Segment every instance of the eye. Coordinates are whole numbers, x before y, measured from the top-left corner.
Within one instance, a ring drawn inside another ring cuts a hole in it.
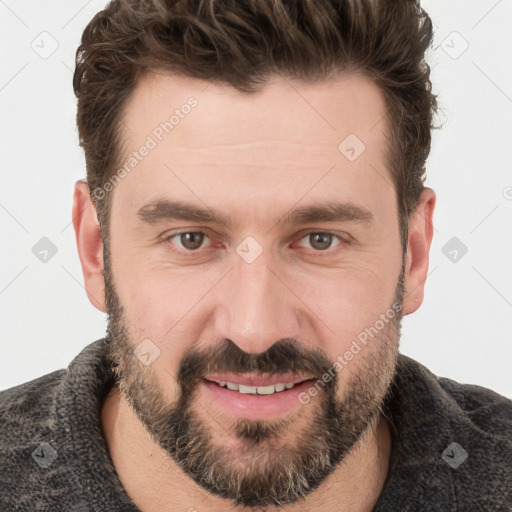
[[[340,244],[345,241],[340,237],[331,233],[321,232],[313,232],[308,234],[301,239],[310,242],[310,247],[318,251],[325,251],[333,246],[332,244],[335,239],[339,241],[335,246]],[[302,242],[296,245],[305,246]]]
[[[172,239],[176,239],[179,247],[180,248],[190,252],[195,251],[201,248],[205,240],[209,239],[208,235],[203,232],[199,231],[197,232],[184,232],[176,233],[165,238],[165,241],[172,243]]]

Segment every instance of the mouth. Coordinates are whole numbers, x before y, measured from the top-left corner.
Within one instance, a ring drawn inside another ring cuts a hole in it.
[[[276,375],[267,377],[243,374],[228,374],[224,375],[209,375],[203,378],[200,383],[201,387],[208,396],[208,400],[218,406],[230,419],[239,418],[257,420],[274,419],[285,414],[289,414],[300,405],[299,395],[311,385],[314,377],[291,375]]]
[[[219,386],[228,388],[233,391],[237,391],[242,394],[265,395],[270,395],[276,393],[282,392],[288,389],[292,389],[295,385],[294,383],[278,383],[274,385],[260,386],[253,386],[221,381],[219,384]]]
[[[270,395],[291,389],[305,381],[313,380],[310,376],[301,378],[297,377],[275,376],[269,378],[265,378],[253,376],[236,376],[232,377],[228,376],[209,376],[204,379],[232,391],[236,391],[242,394],[263,395]],[[277,378],[278,382],[274,382]]]

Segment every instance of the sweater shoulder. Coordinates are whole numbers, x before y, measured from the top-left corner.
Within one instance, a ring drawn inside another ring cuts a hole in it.
[[[53,410],[55,402],[55,394],[68,370],[62,369],[50,373],[0,392],[0,447],[3,457],[13,457],[15,451],[24,450],[33,445],[35,441],[42,437],[51,436],[54,427],[55,415]]]
[[[407,356],[399,354],[399,370],[402,376],[401,385],[407,387],[408,393],[414,393],[417,402],[415,406],[424,406],[430,410],[435,402],[436,415],[443,415],[434,419],[437,421],[441,420],[450,422],[454,425],[461,422],[471,427],[473,431],[492,435],[501,436],[512,444],[512,400],[488,388],[478,385],[459,382],[449,378],[435,375],[432,371],[420,363]]]
[[[10,415],[32,415],[49,404],[48,400],[52,398],[56,388],[61,382],[67,371],[66,369],[60,369],[42,376],[7,389],[0,392],[0,417],[2,422],[9,421]]]
[[[438,383],[448,398],[452,400],[461,413],[469,419],[475,428],[483,433],[487,433],[494,436],[501,437],[512,445],[512,400],[490,389],[477,385],[461,383],[445,377],[437,377]]]
[[[422,364],[400,353],[398,364],[397,378],[394,386],[389,411],[398,428],[395,438],[397,449],[394,470],[387,492],[382,498],[379,510],[389,510],[394,501],[402,499],[401,510],[427,510],[426,503],[430,505],[429,510],[450,510],[454,512],[470,510],[512,510],[512,401],[492,390],[481,386],[463,383],[436,375]]]

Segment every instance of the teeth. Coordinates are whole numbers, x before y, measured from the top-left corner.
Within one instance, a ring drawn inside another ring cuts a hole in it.
[[[256,386],[253,386],[239,385],[238,388],[239,393],[246,394],[256,394],[257,388]]]
[[[236,391],[242,394],[270,395],[279,392],[293,388],[296,385],[293,383],[278,383],[274,385],[262,386],[251,386],[240,384],[241,385],[230,382],[220,381],[218,384],[222,387],[226,387],[231,390]]]
[[[271,385],[267,386],[260,386],[256,388],[257,390],[257,394],[264,395],[268,395],[273,394],[276,390],[275,385]]]

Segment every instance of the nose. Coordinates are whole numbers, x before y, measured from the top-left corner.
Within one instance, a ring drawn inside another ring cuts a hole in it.
[[[299,339],[299,329],[300,302],[287,285],[287,277],[285,272],[280,272],[270,257],[265,257],[264,253],[255,261],[249,264],[241,258],[235,258],[235,266],[224,283],[222,294],[217,311],[216,326],[216,336],[223,338],[227,338],[234,342],[240,349],[248,353],[260,353],[265,351],[281,338],[294,338]]]

